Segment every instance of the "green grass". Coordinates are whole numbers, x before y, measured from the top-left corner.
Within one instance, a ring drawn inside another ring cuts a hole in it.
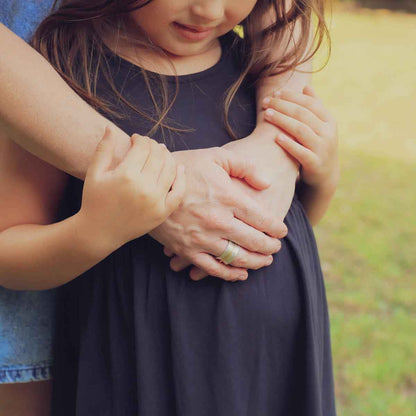
[[[416,19],[416,15],[366,10],[349,11],[335,10],[332,21],[333,55],[327,68],[314,76],[314,84],[321,97],[338,118],[342,172],[340,186],[329,212],[316,230],[326,282],[330,310],[338,411],[341,416],[372,416],[387,415],[414,416],[416,412],[416,214],[416,123]]]

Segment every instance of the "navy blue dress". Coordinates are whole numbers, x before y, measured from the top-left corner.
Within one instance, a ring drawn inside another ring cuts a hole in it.
[[[173,272],[160,244],[147,235],[127,243],[80,277],[60,289],[59,322],[57,333],[53,416],[281,416],[334,416],[335,412],[328,315],[324,284],[314,235],[301,204],[295,196],[285,221],[290,231],[272,265],[249,273],[248,281],[232,283],[210,276],[196,283],[188,277],[189,270]],[[203,72],[179,77],[179,94],[168,116],[176,127],[193,128],[184,133],[172,133],[166,141],[171,151],[222,146],[230,140],[222,123],[222,104],[224,93],[241,72],[237,57],[228,44],[225,37],[223,41],[223,53],[219,62]],[[109,53],[110,67],[117,86],[126,98],[148,112],[152,106],[140,69],[127,61]],[[230,119],[239,137],[251,134],[256,122],[255,90],[245,83],[232,104]],[[99,95],[113,102],[127,117],[116,123],[128,134],[149,132],[152,124],[115,98],[103,78],[100,82]],[[82,182],[72,177],[68,183],[64,205],[67,215],[76,212],[81,204]],[[172,92],[175,86],[175,77],[166,77]]]

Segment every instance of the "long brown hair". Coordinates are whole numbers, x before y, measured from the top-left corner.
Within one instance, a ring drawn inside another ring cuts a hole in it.
[[[113,81],[105,52],[106,47],[103,39],[109,33],[115,33],[122,39],[130,41],[126,28],[126,18],[129,12],[145,6],[153,0],[55,0],[50,15],[43,20],[37,29],[31,41],[32,46],[40,52],[53,66],[75,92],[94,108],[116,118],[124,118],[111,104],[97,94],[97,78],[102,73],[117,98],[142,116],[154,122],[154,127],[147,134],[151,136],[160,128],[164,137],[164,129],[181,130],[168,125],[167,116],[177,95],[178,83],[173,98],[168,98],[166,79],[163,75],[158,76],[162,102],[158,100],[151,87],[150,77],[157,75],[141,70],[150,93],[158,117],[154,118],[126,100],[117,89]],[[292,70],[312,57],[320,47],[325,38],[330,39],[324,18],[324,0],[258,0],[249,16],[241,24],[243,36],[235,38],[233,47],[238,48],[241,59],[241,74],[224,96],[224,120],[226,128],[232,139],[236,138],[228,121],[228,114],[231,103],[243,81],[248,79],[255,82],[267,76],[281,74]],[[284,53],[277,59],[271,59],[272,45],[283,45]],[[140,46],[154,49],[158,53],[164,52],[148,42],[144,36],[141,40],[134,39]],[[316,20],[312,47],[308,42],[314,15]],[[265,16],[274,16],[273,23],[264,29]],[[295,37],[295,27],[299,34]],[[288,9],[288,1],[292,5]]]

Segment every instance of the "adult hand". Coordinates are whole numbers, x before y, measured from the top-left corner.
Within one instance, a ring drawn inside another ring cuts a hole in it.
[[[277,135],[278,129],[272,126],[264,124],[259,124],[252,134],[242,139],[230,142],[223,146],[234,153],[256,161],[256,166],[261,166],[263,175],[271,182],[271,186],[260,192],[250,187],[245,182],[232,177],[232,181],[236,187],[259,203],[265,211],[273,214],[276,220],[283,221],[292,202],[298,169],[298,163],[292,159],[278,146],[274,142],[273,136]],[[183,269],[191,264],[185,259],[181,258],[173,251],[165,247],[165,254],[170,257],[176,254],[170,262],[175,266],[179,264]],[[193,267],[190,271],[190,275],[193,280],[199,280],[207,276],[207,273],[202,269],[198,267]],[[242,255],[240,251],[239,255],[240,259]]]
[[[286,235],[287,230],[282,221],[270,213],[243,190],[242,184],[261,193],[270,185],[263,179],[264,173],[247,157],[223,148],[216,147],[207,149],[174,152],[173,155],[177,163],[184,165],[186,169],[187,185],[186,195],[180,207],[161,225],[153,230],[149,234],[177,256],[171,262],[172,270],[180,270],[190,264],[194,264],[206,274],[229,280],[246,279],[248,275],[247,268],[256,269],[272,263],[272,254],[277,252],[281,245],[279,239]],[[227,245],[229,239],[241,246],[240,254],[232,266],[223,264],[214,258],[222,253]]]

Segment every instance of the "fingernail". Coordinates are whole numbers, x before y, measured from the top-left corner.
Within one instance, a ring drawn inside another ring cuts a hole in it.
[[[241,275],[237,278],[240,280],[246,280],[247,278],[247,276],[243,275]]]
[[[286,138],[284,135],[278,135],[277,138],[278,141],[283,142],[287,139]]]
[[[263,104],[269,104],[271,101],[270,97],[266,97],[263,101]]]
[[[266,265],[271,265],[273,262],[273,258],[271,255],[271,259],[270,257],[266,263]]]
[[[279,97],[281,95],[281,91],[275,91],[273,94],[274,97]]]
[[[267,117],[268,116],[269,117],[273,116],[274,112],[272,109],[267,109],[265,113]]]

